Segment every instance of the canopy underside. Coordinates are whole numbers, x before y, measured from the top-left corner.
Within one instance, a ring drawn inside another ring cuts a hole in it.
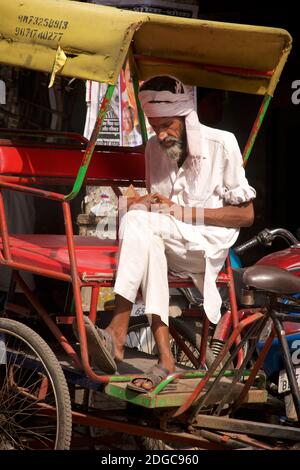
[[[131,45],[140,80],[151,76],[165,73],[176,76],[187,84],[257,94],[273,94],[291,47],[292,40],[288,32],[282,29],[252,26],[188,19],[141,13],[66,0],[11,0],[0,5],[0,63],[52,73],[56,65],[56,73],[61,75],[110,83],[115,83]],[[57,54],[59,46],[63,52],[63,56]]]

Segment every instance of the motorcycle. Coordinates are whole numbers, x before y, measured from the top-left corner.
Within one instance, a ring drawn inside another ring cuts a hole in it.
[[[259,245],[270,246],[276,238],[282,238],[289,246],[285,249],[274,252],[263,257],[256,262],[256,266],[270,266],[286,270],[292,273],[296,276],[300,278],[300,242],[292,233],[285,229],[280,228],[274,229],[264,229],[251,239],[235,248],[235,255],[240,256],[248,250]],[[286,372],[280,343],[278,338],[274,338],[269,351],[263,363],[263,369],[270,383],[276,384],[276,390],[279,395],[284,397],[286,408],[287,419],[296,419],[295,409],[292,405],[289,381]],[[295,371],[298,387],[300,386],[300,323],[289,321],[287,316],[287,320],[283,322],[284,333],[287,341],[288,348]],[[292,298],[283,298],[282,300],[289,310],[290,315],[298,315],[300,321],[299,311],[293,311],[293,305],[300,297],[300,292],[293,294]],[[262,333],[257,344],[258,352],[262,351],[271,332],[271,325],[270,321]]]
[[[266,306],[270,300],[267,293],[259,289],[251,292],[251,300],[249,301],[249,295],[245,295],[245,287],[244,276],[247,268],[243,267],[241,258],[244,253],[258,246],[271,247],[276,238],[282,239],[290,246],[262,257],[255,263],[253,267],[270,267],[291,272],[295,276],[300,277],[300,242],[292,233],[285,229],[281,228],[270,229],[266,228],[249,240],[231,250],[230,255],[234,262],[233,275],[240,319],[242,319],[247,308],[256,308]],[[281,419],[298,420],[293,402],[281,344],[278,337],[274,337],[262,365],[262,370],[269,385],[269,389],[274,397],[284,398],[286,414]],[[294,367],[298,387],[300,387],[300,313],[299,306],[300,292],[295,292],[291,295],[281,295],[281,311],[285,316],[282,323],[287,344],[287,349]],[[227,290],[221,286],[220,291],[223,302],[223,316],[211,335],[210,348],[215,358],[219,355],[232,330],[230,314],[230,304]],[[272,322],[270,318],[261,333],[258,342],[255,338],[257,354],[261,353],[266,345],[268,339],[272,333]],[[180,290],[188,301],[190,307],[193,305],[202,308],[202,297],[197,289],[186,288]],[[188,337],[195,347],[200,344],[192,330],[196,330],[194,323],[190,318],[190,322],[186,322],[186,329],[190,329]],[[250,346],[250,341],[243,346],[245,355]],[[246,294],[249,293],[246,288]]]

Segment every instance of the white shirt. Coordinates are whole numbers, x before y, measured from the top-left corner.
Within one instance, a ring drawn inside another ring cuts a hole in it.
[[[237,205],[255,198],[256,194],[254,189],[248,184],[243,166],[242,156],[235,136],[231,133],[201,125],[201,132],[199,138],[199,150],[197,156],[188,155],[182,167],[178,169],[177,163],[171,160],[160,145],[156,136],[152,137],[147,143],[145,155],[146,163],[146,184],[149,192],[157,192],[169,198],[177,204],[184,206],[190,206],[206,208],[218,208],[228,204]],[[225,261],[229,249],[235,242],[239,233],[239,229],[205,225],[193,225],[176,220],[176,224],[185,240],[189,242],[189,250],[205,250],[206,265],[203,294],[204,298],[204,308],[208,317],[213,323],[217,323],[220,317],[221,299],[215,284],[216,278]]]

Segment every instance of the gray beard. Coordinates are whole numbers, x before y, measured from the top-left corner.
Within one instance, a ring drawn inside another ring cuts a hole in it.
[[[174,143],[171,147],[167,148],[163,146],[162,146],[169,158],[174,161],[177,162],[183,157],[184,151],[184,147],[182,142],[174,142]]]

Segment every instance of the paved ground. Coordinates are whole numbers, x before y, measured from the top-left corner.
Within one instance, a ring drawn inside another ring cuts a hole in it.
[[[76,449],[80,448],[83,449],[108,450],[140,450],[135,437],[124,433],[117,433],[113,431],[92,427],[86,428],[88,427],[76,426],[73,435],[76,440]],[[127,403],[104,394],[104,393],[92,391],[90,394],[89,403],[90,406],[104,410],[114,412],[115,410],[126,409]],[[85,441],[88,436],[95,438],[99,438],[90,447]],[[80,444],[80,435],[82,435],[82,441],[83,445]]]

